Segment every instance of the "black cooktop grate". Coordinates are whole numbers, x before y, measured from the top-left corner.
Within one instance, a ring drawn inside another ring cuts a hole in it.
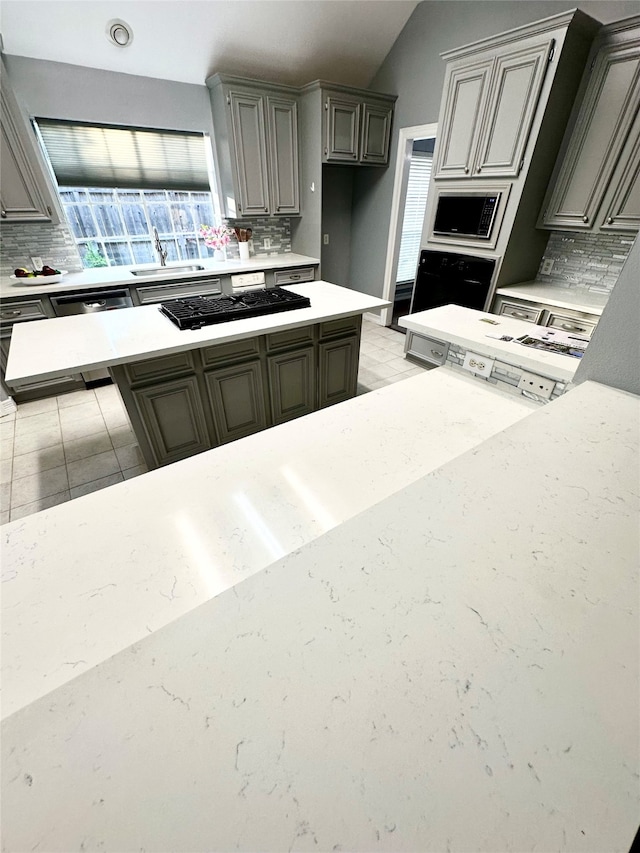
[[[261,290],[231,296],[221,295],[206,297],[187,297],[161,303],[160,311],[182,330],[189,329],[198,329],[207,325],[239,319],[255,317],[283,311],[307,308],[311,305],[309,298],[281,289]]]

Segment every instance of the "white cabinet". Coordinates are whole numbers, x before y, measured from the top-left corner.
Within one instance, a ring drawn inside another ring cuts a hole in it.
[[[390,96],[378,96],[365,90],[359,91],[345,87],[340,89],[332,90],[323,89],[324,116],[323,127],[324,144],[323,151],[323,163],[349,163],[357,165],[387,165],[389,150],[394,98]]]
[[[610,231],[635,232],[640,225],[639,149],[640,145],[640,16],[603,28],[583,84],[583,95],[575,112],[558,162],[550,193],[545,200],[541,225],[548,228],[588,231]]]
[[[53,200],[45,178],[42,172],[14,95],[10,87],[4,64],[2,64],[0,93],[1,101],[0,123],[1,127],[0,140],[0,215],[3,223],[40,221],[55,222],[59,221]]]
[[[446,72],[435,173],[436,178],[489,177],[514,177],[518,175],[547,69],[555,42],[547,33],[519,44],[513,44],[482,52],[476,57],[450,62]]]

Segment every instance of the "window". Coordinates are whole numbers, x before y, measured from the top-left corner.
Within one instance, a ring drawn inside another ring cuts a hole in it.
[[[433,147],[436,140],[416,140],[413,147],[410,165],[408,182],[396,279],[396,283],[413,282],[415,278],[418,260],[433,158]]]
[[[210,257],[213,251],[206,247],[199,233],[200,224],[215,224],[220,221],[214,210],[217,201],[211,192],[210,177],[212,173],[208,138],[203,134],[36,119],[36,127],[56,179],[62,204],[85,267],[139,264],[157,260],[151,232],[155,226],[171,260],[189,260]]]

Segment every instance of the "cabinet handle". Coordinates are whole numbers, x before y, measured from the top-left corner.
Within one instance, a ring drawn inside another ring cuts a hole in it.
[[[568,331],[584,332],[587,330],[585,329],[571,324],[563,323],[560,327]]]
[[[467,167],[464,168],[464,173],[467,174],[468,174],[469,170],[469,168]]]
[[[22,312],[21,309],[17,309],[13,310],[6,310],[2,312],[2,316],[11,317],[19,316]]]
[[[588,223],[589,221],[589,217],[585,215],[584,217],[583,215],[583,221],[584,223]]]
[[[527,313],[520,311],[512,311],[510,316],[519,317],[528,318],[529,315]]]
[[[441,358],[443,355],[443,353],[433,349],[431,349],[431,354],[436,357]]]
[[[3,209],[1,212],[1,216],[2,218],[6,218],[7,216],[7,211]]]
[[[608,217],[607,220],[607,224],[612,225],[614,221],[612,217]]]
[[[298,274],[294,275],[290,275],[289,278],[291,281],[300,279],[300,275]]]
[[[477,172],[478,173],[482,172],[481,171],[481,167],[478,167]]]

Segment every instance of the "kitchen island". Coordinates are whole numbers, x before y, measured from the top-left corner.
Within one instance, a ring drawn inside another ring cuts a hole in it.
[[[139,485],[135,480],[6,526],[5,533],[31,548],[8,575],[3,605],[15,635],[7,659],[23,651],[19,638],[74,635],[77,647],[64,647],[62,664],[53,655],[36,691],[17,704],[2,725],[4,849],[95,850],[483,850],[627,851],[638,824],[638,397],[588,382],[380,500],[278,559],[215,597],[178,615],[188,585],[181,585],[182,553],[168,550],[164,561],[177,567],[170,587],[154,590],[155,550],[131,525],[110,552],[94,540],[105,495],[112,492],[112,513],[127,517],[126,491]],[[67,621],[42,586],[60,582],[55,541],[64,542],[73,505],[85,511],[89,547],[105,569],[95,588],[76,588],[75,603],[86,619]],[[386,396],[400,393],[424,407],[427,383],[467,379],[438,370],[273,429],[268,438],[294,430],[307,438],[311,422],[345,413],[343,429],[354,427],[354,447],[364,438],[353,410],[369,398],[396,412],[402,400]],[[214,577],[219,551],[198,533],[217,524],[216,481],[198,489],[201,512],[174,519],[183,532],[182,549],[203,586]],[[131,564],[130,586],[179,608],[158,628],[126,646],[130,615],[108,601],[123,592]],[[197,461],[267,440],[262,434],[142,477],[159,504],[161,481],[183,468],[186,485]],[[260,522],[260,507],[239,499],[234,513],[252,520],[265,546],[278,547],[271,525]],[[84,631],[121,638],[120,650],[103,647],[96,658]],[[311,483],[297,491],[295,502],[319,516]],[[120,613],[120,629],[96,626],[88,613]],[[370,467],[363,494],[392,469]],[[341,437],[334,465],[344,465],[349,457]],[[506,398],[468,378],[478,394]],[[36,684],[28,665],[23,678]],[[164,538],[164,522],[153,528]]]
[[[219,323],[196,329],[179,329],[153,305],[18,324],[13,331],[5,381],[37,381],[107,367],[119,389],[148,468],[155,468],[355,396],[357,385],[361,314],[387,306],[388,302],[319,280],[283,289],[310,298],[310,307]]]

